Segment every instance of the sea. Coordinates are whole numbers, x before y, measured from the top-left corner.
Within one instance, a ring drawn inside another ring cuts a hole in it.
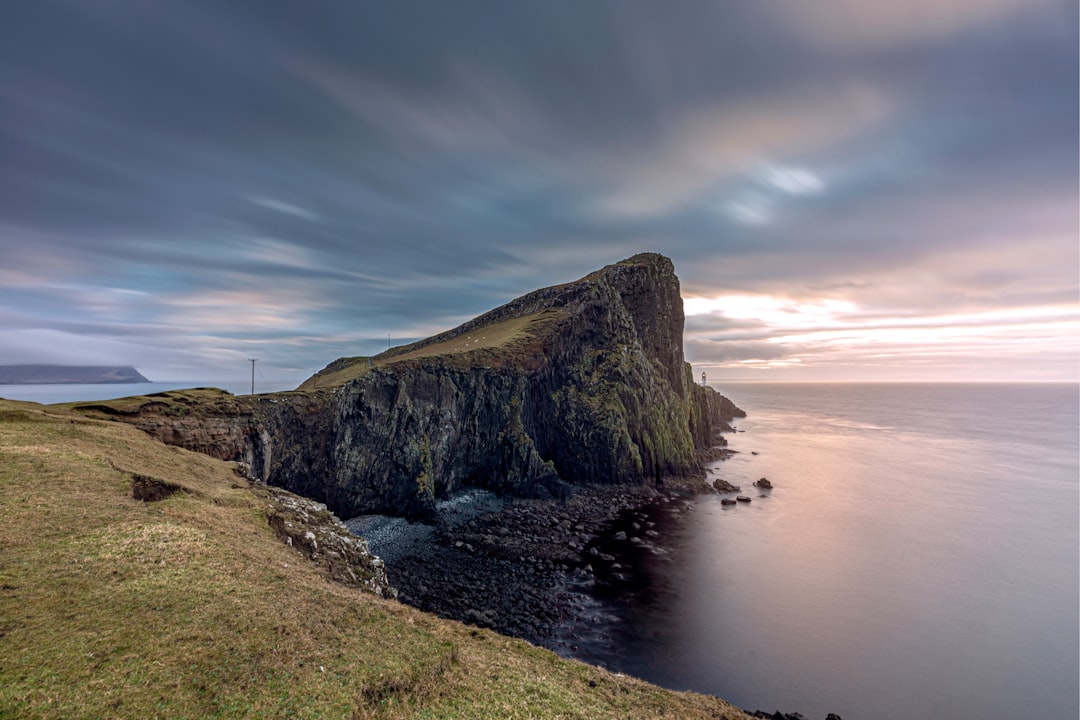
[[[664,528],[666,553],[642,556],[648,589],[599,613],[615,630],[610,641],[580,650],[582,658],[675,689],[715,694],[745,708],[799,712],[812,720],[833,712],[848,720],[1076,718],[1080,715],[1080,388],[1074,384],[843,384],[731,383],[713,385],[748,413],[726,437],[734,456],[711,466],[712,476],[739,485],[752,502],[725,507],[719,495],[701,495],[694,509]],[[0,397],[46,403],[101,399],[194,386],[215,386],[246,395],[249,382],[204,382],[124,385],[0,386]],[[257,382],[256,393],[290,389],[296,383]],[[772,491],[752,487],[761,476],[770,479]]]
[[[669,553],[647,560],[648,591],[620,611],[618,641],[605,660],[608,667],[669,687],[719,695],[743,708],[802,713],[809,719],[836,713],[846,720],[1073,718],[1080,716],[1080,573],[1080,464],[1077,384],[831,384],[729,383],[715,387],[748,413],[727,437],[735,456],[712,466],[713,475],[739,485],[752,502],[725,507],[717,494],[698,497],[695,510],[667,530]],[[774,489],[761,491],[751,485],[765,476]]]

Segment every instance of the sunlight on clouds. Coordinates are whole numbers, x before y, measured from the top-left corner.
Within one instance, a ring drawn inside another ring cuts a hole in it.
[[[849,301],[825,298],[811,301],[802,301],[768,295],[726,295],[711,298],[701,297],[692,297],[684,299],[684,312],[686,316],[718,314],[728,318],[740,320],[754,320],[767,325],[781,327],[819,327],[825,324],[835,324],[843,317],[857,312],[857,306]]]
[[[800,331],[772,337],[767,342],[782,344],[794,342],[833,343],[840,342],[852,346],[886,343],[912,345],[930,345],[944,343],[963,345],[965,350],[970,350],[973,341],[987,340],[1004,349],[1054,341],[1059,337],[1067,344],[1076,345],[1080,332],[1080,320],[1076,308],[1054,308],[1030,309],[920,318],[854,323],[848,327]]]
[[[728,103],[686,113],[658,143],[624,162],[619,169],[618,188],[600,204],[601,215],[623,217],[646,217],[664,214],[694,201],[719,182],[750,172],[762,187],[790,194],[809,194],[824,190],[823,180],[806,168],[769,163],[757,171],[764,159],[796,155],[812,151],[818,152],[859,136],[883,124],[893,112],[893,100],[876,88],[854,83],[850,85],[806,88]]]
[[[1052,5],[1053,0],[877,0],[871,3],[864,0],[816,0],[810,3],[764,3],[764,8],[772,13],[775,19],[796,35],[806,39],[819,49],[834,52],[852,52],[887,49],[928,40],[940,39],[1039,5]]]
[[[312,300],[301,292],[275,289],[267,292],[238,290],[201,293],[165,300],[163,304],[173,309],[166,315],[166,322],[206,331],[235,332],[239,331],[304,326],[310,312],[323,308],[324,304]]]
[[[723,209],[724,213],[733,220],[741,224],[754,226],[768,224],[772,219],[772,208],[765,198],[755,195],[751,195],[727,203]]]
[[[720,212],[741,225],[754,226],[770,224],[786,201],[785,196],[800,197],[823,194],[826,189],[826,184],[820,176],[806,168],[772,163],[766,163],[758,169],[748,174],[748,178],[753,184],[754,189],[738,192],[729,200],[722,205]]]
[[[826,185],[820,177],[806,168],[791,166],[768,164],[757,172],[757,177],[765,184],[792,195],[800,195],[817,194],[823,192]]]
[[[993,372],[997,376],[1038,378],[1040,370],[1024,361],[1036,357],[1063,363],[1080,358],[1080,307],[1074,304],[1054,304],[959,313],[883,316],[847,300],[830,299],[796,300],[770,295],[727,295],[715,297],[690,297],[684,301],[687,317],[698,317],[694,331],[688,331],[687,358],[697,366],[722,371],[812,369],[815,377],[824,378],[848,368],[858,368],[861,375],[871,374],[876,370],[931,375],[932,361],[939,362],[938,373],[952,373],[954,379],[979,380],[978,372]],[[709,318],[717,321],[711,328]]]

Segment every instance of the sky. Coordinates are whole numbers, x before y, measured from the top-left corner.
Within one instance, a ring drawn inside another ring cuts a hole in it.
[[[816,0],[455,2],[164,0],[37,0],[0,7],[0,363],[130,364],[157,381],[245,378],[255,357],[261,377],[298,382],[337,357],[369,354],[443,330],[538,287],[566,282],[640,251],[661,252],[674,260],[686,306],[686,358],[711,380],[1077,380],[1080,375],[1080,258],[1078,254],[1078,12],[1075,0]]]

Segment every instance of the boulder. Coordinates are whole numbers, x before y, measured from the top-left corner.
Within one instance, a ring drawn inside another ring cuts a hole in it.
[[[738,486],[734,485],[727,481],[722,479],[717,479],[713,482],[713,486],[716,491],[721,493],[738,492],[742,489]]]
[[[774,487],[767,478],[763,477],[754,483],[755,486],[761,489],[771,489]]]

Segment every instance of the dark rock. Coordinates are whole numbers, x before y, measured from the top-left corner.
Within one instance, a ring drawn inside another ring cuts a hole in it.
[[[146,502],[157,502],[183,490],[181,486],[159,479],[139,474],[133,474],[131,488],[132,498]]]
[[[488,613],[470,609],[464,613],[463,621],[467,624],[471,624],[483,628],[491,628],[495,624],[491,617]]]
[[[397,590],[388,584],[384,562],[370,552],[367,541],[352,534],[338,518],[324,505],[277,488],[256,488],[265,498],[268,505],[267,520],[277,537],[309,560],[315,562],[328,577],[342,584],[363,589],[382,597],[394,598],[399,596]]]
[[[298,392],[236,397],[222,391],[161,393],[134,407],[99,403],[83,408],[134,424],[166,442],[247,464],[249,477],[325,502],[343,517],[378,512],[434,521],[436,501],[466,486],[484,487],[505,495],[566,500],[574,487],[592,484],[648,485],[702,476],[702,462],[732,418],[744,414],[726,398],[694,382],[683,355],[683,313],[679,282],[670,259],[654,254],[642,254],[599,270],[575,282],[534,291],[445,333],[368,358],[342,358],[304,383]],[[484,345],[489,335],[503,340]]]
[[[741,491],[741,487],[732,484],[726,480],[716,479],[713,483],[714,489],[718,492],[724,493]]]
[[[728,498],[725,498],[721,500],[721,504],[725,506],[731,506],[736,504],[736,500]]]
[[[754,483],[754,487],[755,486],[761,489],[772,489],[773,487],[770,481],[766,478],[763,477]]]
[[[743,503],[749,503],[751,502],[751,498],[747,496],[743,496],[741,495],[736,497],[736,501]]]

